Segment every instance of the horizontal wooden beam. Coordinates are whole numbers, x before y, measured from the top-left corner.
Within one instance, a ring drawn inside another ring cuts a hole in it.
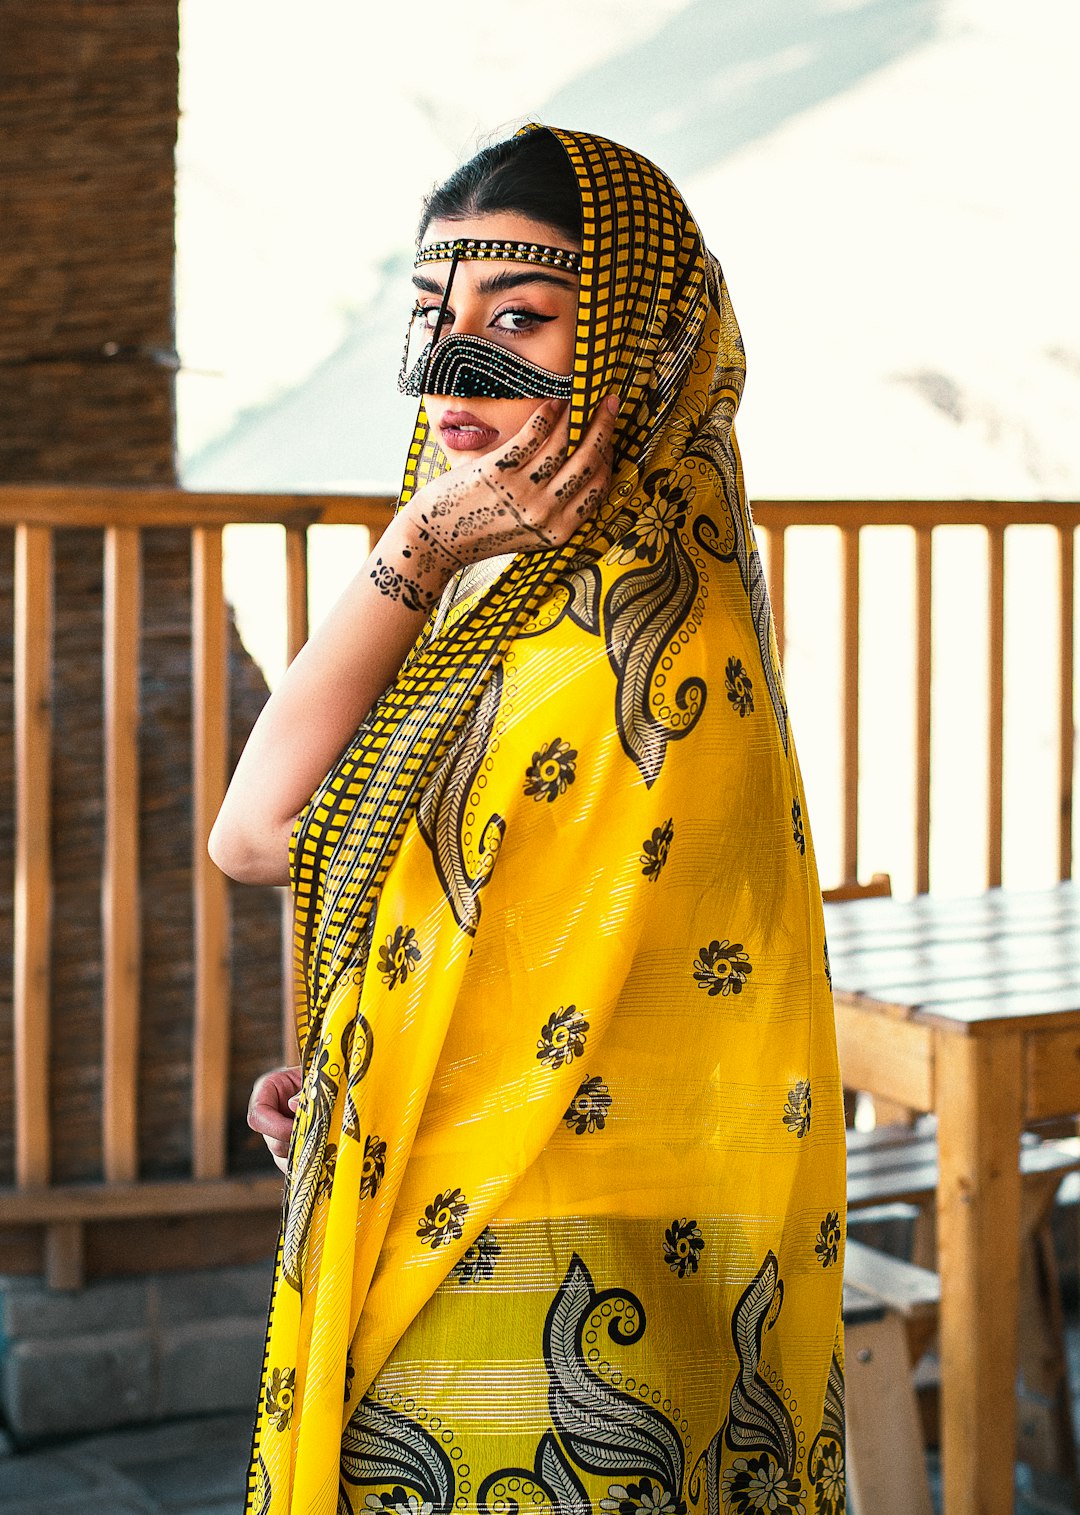
[[[397,500],[390,494],[243,493],[186,491],[165,486],[151,487],[35,485],[1,485],[0,490],[0,526],[27,524],[96,528],[116,526],[192,527],[250,523],[277,523],[297,528],[320,524],[359,524],[381,530],[390,518]],[[780,530],[789,526],[834,526],[842,528],[904,525],[922,529],[939,525],[1006,526],[1014,524],[1042,524],[1061,528],[1080,527],[1080,501],[996,500],[818,500],[770,499],[753,502],[754,521],[765,530]]]
[[[0,1227],[34,1224],[50,1225],[96,1220],[210,1213],[261,1211],[282,1205],[282,1180],[280,1175],[257,1176],[206,1181],[180,1180],[117,1184],[57,1185],[0,1190]]]
[[[389,495],[334,495],[191,492],[164,487],[116,487],[0,485],[0,526],[33,525],[95,529],[124,526],[187,529],[249,523],[278,524],[299,528],[320,524],[357,524],[381,531],[392,516],[396,497]]]

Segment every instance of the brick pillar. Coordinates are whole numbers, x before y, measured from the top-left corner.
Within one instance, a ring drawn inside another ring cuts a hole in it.
[[[177,0],[2,0],[0,18],[0,482],[174,483],[174,153],[177,117]],[[139,1131],[143,1174],[182,1174],[190,1157],[190,1063],[192,1000],[190,872],[190,575],[186,535],[162,532],[148,538],[145,559],[141,741],[144,946]],[[101,647],[102,574],[99,537],[69,531],[57,539],[54,821],[57,902],[52,970],[54,1015],[52,1090],[55,1179],[100,1177],[101,1043],[100,873],[102,836]],[[242,1119],[253,1074],[278,1059],[281,990],[278,900],[268,891],[238,891],[235,900],[235,1019],[231,1068],[230,1156],[234,1170],[264,1162]],[[12,1175],[11,979],[12,713],[8,698],[0,700],[0,1184]],[[232,634],[234,757],[266,694],[262,678]],[[11,538],[0,541],[0,687],[11,688]]]

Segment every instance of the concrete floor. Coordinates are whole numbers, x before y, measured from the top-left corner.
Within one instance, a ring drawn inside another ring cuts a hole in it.
[[[245,1473],[250,1437],[250,1418],[244,1414],[202,1418],[90,1437],[29,1454],[0,1455],[0,1515],[243,1515]],[[1080,1515],[1069,1487],[1044,1480],[1037,1487],[1027,1468],[1018,1468],[1015,1515]],[[1080,1324],[1075,1319],[1069,1331],[1074,1384],[1080,1385]],[[936,1458],[931,1454],[930,1471],[936,1500],[940,1493]],[[851,1515],[891,1515],[876,1511]],[[1076,1406],[1080,1422],[1080,1395]]]

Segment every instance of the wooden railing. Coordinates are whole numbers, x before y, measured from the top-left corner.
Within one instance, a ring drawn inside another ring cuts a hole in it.
[[[81,1275],[82,1227],[96,1218],[273,1209],[281,1196],[277,1177],[240,1178],[227,1174],[225,1136],[230,1015],[228,894],[225,880],[207,858],[205,840],[226,785],[228,756],[228,665],[222,547],[226,525],[275,522],[284,529],[285,587],[280,619],[290,658],[308,636],[308,528],[317,525],[362,525],[377,533],[390,517],[391,501],[384,497],[193,494],[171,489],[0,487],[0,525],[15,533],[15,752],[16,800],[14,913],[15,1187],[0,1191],[0,1227],[44,1227],[46,1264],[54,1283],[75,1283]],[[195,939],[190,1178],[180,1183],[138,1183],[139,869],[139,776],[138,772],[140,569],[143,534],[164,527],[191,533],[192,586],[193,831],[191,846]],[[104,532],[104,781],[102,1122],[103,1184],[51,1186],[48,1050],[56,1016],[49,985],[52,903],[49,784],[52,743],[53,534],[62,527]],[[1071,875],[1073,787],[1073,544],[1080,504],[768,501],[754,507],[767,562],[779,641],[784,639],[786,533],[793,527],[827,527],[840,532],[842,619],[842,863],[848,877],[857,873],[859,831],[860,540],[865,529],[906,526],[915,540],[916,732],[916,876],[918,889],[929,888],[933,531],[944,525],[972,525],[985,531],[989,557],[989,674],[987,880],[1001,880],[1005,538],[1011,526],[1041,524],[1055,528],[1058,546],[1059,776],[1059,875]]]
[[[1057,583],[1032,587],[1042,597],[1056,597],[1057,613],[1057,873],[1062,880],[1072,875],[1075,739],[1073,697],[1075,657],[1074,600],[1074,537],[1080,521],[1079,503],[956,501],[767,501],[753,507],[764,549],[780,649],[784,651],[785,537],[791,527],[822,527],[840,531],[841,567],[839,589],[841,612],[842,737],[839,754],[843,796],[840,820],[840,853],[843,878],[854,879],[858,871],[860,771],[860,648],[861,545],[864,531],[886,527],[906,527],[914,536],[915,709],[910,713],[915,733],[915,888],[918,893],[930,889],[932,702],[932,615],[933,535],[938,527],[978,527],[985,536],[987,563],[986,631],[988,680],[985,749],[987,768],[987,809],[985,829],[985,884],[992,887],[1002,883],[1005,713],[1004,692],[1006,564],[1005,543],[1010,528],[1050,527],[1056,535]],[[979,748],[978,733],[971,733],[969,753]]]

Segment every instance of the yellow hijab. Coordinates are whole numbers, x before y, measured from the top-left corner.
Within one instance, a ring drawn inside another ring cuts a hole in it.
[[[304,1084],[295,1128],[249,1484],[251,1515],[515,1511],[523,1503],[589,1515],[683,1515],[688,1508],[838,1513],[843,1507],[842,1363],[839,1330],[844,1194],[843,1125],[818,885],[761,570],[732,425],[744,381],[743,348],[722,275],[673,184],[648,160],[600,137],[554,129],[579,180],[584,225],[571,425],[572,444],[605,393],[621,394],[613,484],[602,510],[562,549],[516,558],[490,583],[462,583],[453,607],[430,627],[297,823],[293,850]],[[402,500],[444,467],[421,410],[410,452]]]

